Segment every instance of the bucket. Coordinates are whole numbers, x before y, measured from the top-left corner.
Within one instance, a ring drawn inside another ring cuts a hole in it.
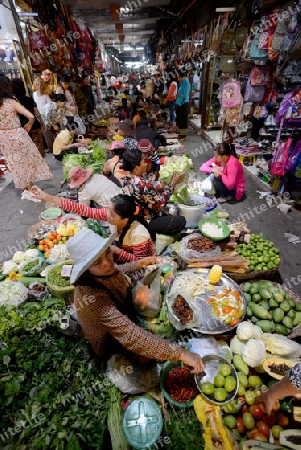
[[[202,219],[205,206],[206,206],[205,203],[201,204],[197,204],[194,206],[184,205],[179,203],[178,205],[180,213],[180,215],[184,216],[186,220],[186,227],[189,228],[197,228],[199,221]],[[205,199],[201,196],[197,194],[189,194],[189,202],[194,201],[192,202],[199,203]]]

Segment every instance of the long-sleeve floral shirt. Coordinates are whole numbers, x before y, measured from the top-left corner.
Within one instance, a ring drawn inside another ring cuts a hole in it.
[[[123,192],[128,195],[133,196],[138,204],[141,208],[145,219],[149,220],[156,216],[160,211],[161,207],[168,203],[173,191],[172,185],[165,185],[163,188],[160,182],[151,180],[152,174],[141,177],[131,177],[127,176],[122,179],[123,183]]]
[[[61,109],[57,109],[57,103],[55,102],[49,102],[44,106],[42,107],[41,114],[44,123],[46,128],[49,130],[53,127],[55,126],[59,126],[61,128],[67,123],[65,115],[65,109],[59,108]]]

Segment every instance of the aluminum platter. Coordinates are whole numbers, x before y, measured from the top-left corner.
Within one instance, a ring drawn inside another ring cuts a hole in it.
[[[207,280],[210,269],[188,269],[178,273],[171,282],[166,293],[166,299],[170,321],[171,321],[177,330],[191,329],[204,334],[221,334],[230,331],[236,327],[239,322],[243,321],[246,313],[246,301],[243,292],[237,284],[230,278],[224,274],[218,284],[212,285],[208,282],[208,289],[204,288],[204,293],[195,295],[191,294],[191,289],[193,289],[195,281]],[[181,324],[178,317],[174,313],[172,307],[174,300],[177,295],[183,296],[193,311],[193,319],[187,324]],[[231,320],[232,325],[229,323],[225,323],[227,316],[221,313],[222,318],[213,313],[213,306],[218,302],[220,309],[228,306],[235,295],[237,298],[239,314],[240,314],[239,321],[233,324],[234,320]],[[188,283],[187,290],[181,286],[177,288],[181,282],[181,276],[183,281],[188,275],[190,282]],[[213,303],[208,303],[207,299],[213,299]],[[224,298],[219,298],[219,296],[224,295]]]

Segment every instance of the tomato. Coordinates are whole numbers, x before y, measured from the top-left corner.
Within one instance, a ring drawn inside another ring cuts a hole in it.
[[[49,252],[46,252],[44,255],[45,258],[48,259],[50,255]]]
[[[251,439],[257,440],[265,442],[269,442],[268,441],[267,437],[262,433],[257,431],[252,433],[251,434]]]
[[[283,431],[283,427],[279,425],[273,425],[271,431],[272,429],[272,434],[275,439],[278,439],[280,436],[281,431]]]
[[[263,416],[263,412],[259,405],[252,405],[249,407],[249,411],[255,419],[259,419]]]
[[[246,433],[247,438],[250,439],[251,439],[252,434],[253,434],[258,430],[255,428],[251,430],[248,430]]]
[[[282,426],[284,427],[288,425],[289,424],[289,420],[287,416],[286,416],[282,413],[277,413],[276,416],[276,422],[277,424]]]
[[[268,425],[274,425],[276,422],[276,416],[274,412],[273,413],[272,411],[270,415],[264,414],[262,418],[263,421]]]
[[[52,241],[54,245],[58,243],[57,239],[53,239],[53,241]]]
[[[61,235],[57,233],[56,238],[59,242],[62,238],[62,236]]]
[[[242,409],[242,413],[249,412],[249,409],[248,405],[243,403]],[[244,396],[243,398],[244,403],[245,401]]]
[[[242,417],[237,417],[236,422],[236,427],[240,434],[244,434],[245,430],[245,426],[244,426]]]
[[[270,435],[270,429],[268,425],[264,422],[262,421],[258,421],[256,424],[258,431],[268,438]]]
[[[42,250],[42,253],[45,249],[45,246],[43,245],[39,245],[39,247],[38,247],[41,252]]]
[[[39,245],[45,245],[45,240],[40,240],[39,243]]]

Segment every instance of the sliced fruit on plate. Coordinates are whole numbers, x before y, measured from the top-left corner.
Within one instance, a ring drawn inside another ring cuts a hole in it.
[[[278,380],[281,380],[284,376],[288,374],[289,370],[293,367],[299,362],[297,361],[278,358],[268,358],[263,364],[263,369],[272,377]]]
[[[284,445],[284,446],[289,448],[292,449],[300,450],[301,446],[301,429],[290,429],[288,430],[282,431],[280,434],[280,444]]]

